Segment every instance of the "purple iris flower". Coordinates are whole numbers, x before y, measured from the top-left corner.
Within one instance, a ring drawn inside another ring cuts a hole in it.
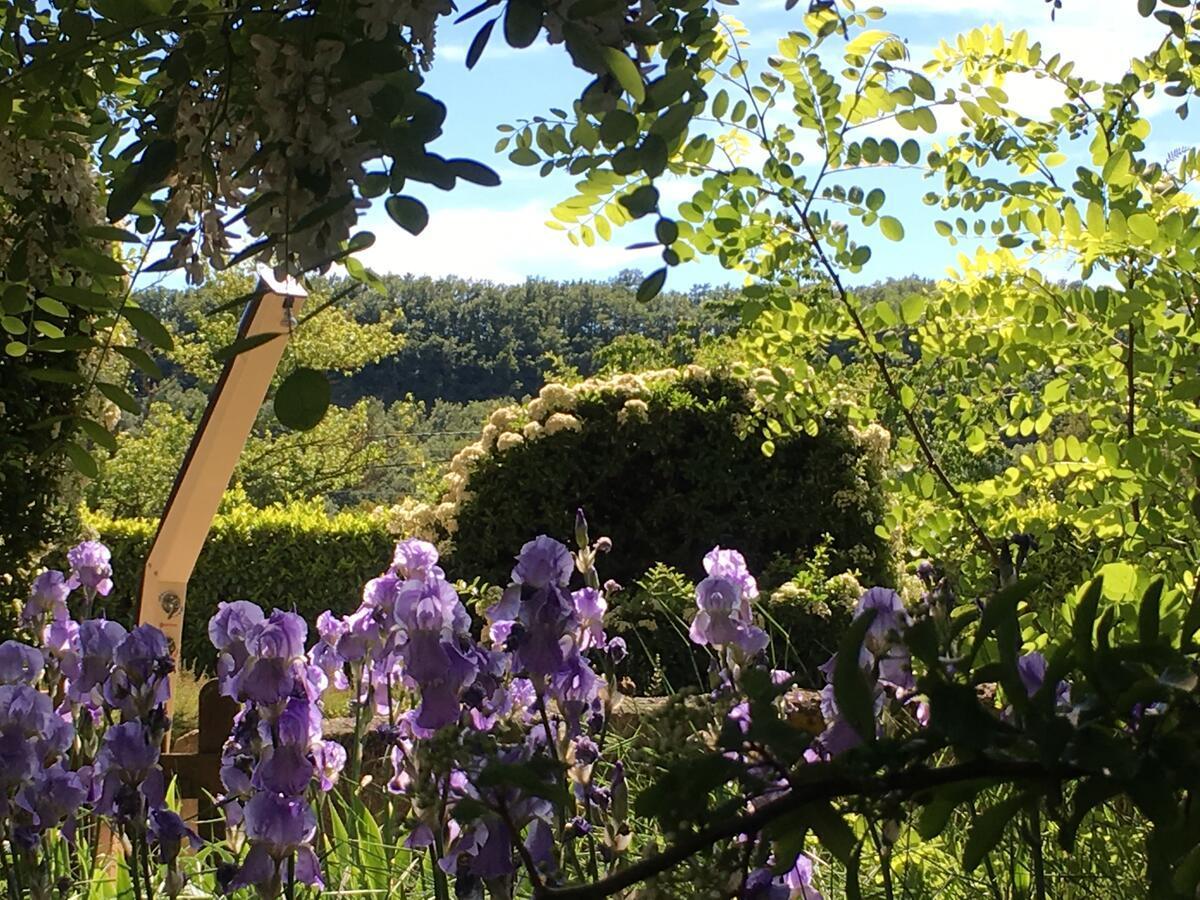
[[[716,576],[709,576],[698,585],[695,592],[698,611],[689,629],[689,636],[696,644],[709,644],[720,647],[735,646],[748,654],[758,653],[768,645],[768,636],[750,620],[749,605],[744,600],[741,587],[737,582]]]
[[[1029,696],[1032,696],[1039,691],[1044,683],[1047,666],[1047,660],[1042,653],[1035,651],[1020,656],[1017,665],[1018,673]]]
[[[373,609],[381,609],[392,610],[395,605],[400,585],[404,583],[403,579],[394,574],[388,573],[368,581],[364,588],[362,598],[362,607]]]
[[[308,748],[321,739],[322,729],[322,716],[320,708],[317,704],[303,697],[291,697],[286,703],[274,722],[278,744],[287,744]],[[264,722],[259,728],[265,735],[270,735],[267,726]]]
[[[347,753],[344,747],[336,741],[330,740],[324,740],[317,743],[312,750],[312,755],[319,781],[319,787],[322,792],[328,792],[335,786],[347,761]]]
[[[791,891],[791,900],[823,900],[823,896],[812,886],[813,866],[812,859],[806,854],[802,852],[797,856],[794,866],[784,875],[784,882]]]
[[[769,867],[765,867],[752,870],[746,877],[738,900],[789,900],[791,892],[781,878],[775,876]]]
[[[64,669],[71,677],[72,692],[80,698],[104,684],[113,668],[115,651],[129,632],[119,623],[101,618],[85,620],[78,627],[79,654],[77,671],[73,672],[64,665]]]
[[[70,577],[67,583],[70,588],[82,587],[87,591],[105,597],[111,592],[113,585],[112,579],[111,554],[106,546],[96,541],[85,541],[68,551],[67,557],[70,568]]]
[[[468,869],[471,874],[484,879],[501,877],[511,874],[514,870],[512,833],[504,823],[497,818],[490,818],[479,827],[483,835]]]
[[[574,566],[573,559],[568,549],[560,542],[546,535],[541,535],[523,545],[517,559],[517,563],[511,574],[513,583],[527,585],[537,588],[543,588],[550,585],[564,586],[569,582]]]
[[[249,656],[246,643],[252,633],[261,626],[265,618],[262,608],[249,601],[222,602],[218,603],[218,611],[208,622],[208,634],[211,642],[219,653],[217,669],[221,682],[222,692],[232,696],[236,688],[234,680],[245,664]]]
[[[628,655],[628,651],[626,641],[621,637],[616,637],[607,642],[607,650],[614,664],[620,664]]]
[[[607,641],[603,625],[603,619],[607,610],[607,600],[602,592],[592,587],[586,587],[571,594],[575,615],[579,623],[579,649],[584,651],[592,648],[605,649]]]
[[[457,721],[460,713],[460,698],[462,690],[473,681],[476,671],[474,660],[461,651],[454,641],[443,640],[437,632],[430,630],[419,630],[411,633],[406,649],[406,674],[420,686],[421,700],[415,722],[422,730],[433,731]]]
[[[440,557],[435,546],[429,542],[414,538],[410,538],[399,542],[396,546],[392,565],[392,569],[403,579],[427,580],[431,578],[444,579],[445,575],[444,571],[436,565]]]
[[[310,805],[303,798],[266,792],[256,794],[245,806],[245,834],[252,847],[241,869],[230,885],[231,890],[250,885],[263,887],[270,892],[279,885],[282,876],[281,865],[295,854],[295,877],[297,882],[324,888],[319,863],[310,845],[316,830],[316,817]]]
[[[738,551],[717,546],[704,557],[704,569],[709,576],[731,581],[738,585],[747,605],[743,611],[749,616],[749,601],[758,596],[758,590],[756,581],[749,571],[743,555]]]
[[[1047,672],[1048,664],[1044,655],[1036,650],[1019,657],[1017,664],[1018,674],[1030,698],[1040,691],[1044,684]],[[1070,703],[1070,688],[1066,681],[1060,681],[1056,687],[1056,705],[1062,708],[1068,707]]]
[[[21,683],[32,686],[41,676],[45,663],[42,653],[33,647],[14,640],[9,640],[0,644],[0,683],[10,684]]]
[[[160,863],[171,866],[178,857],[185,841],[194,849],[198,849],[202,843],[199,837],[176,812],[163,808],[157,808],[150,811],[148,824],[149,831],[154,843]]]
[[[68,770],[60,761],[44,769],[40,768],[16,797],[16,806],[28,813],[33,829],[43,833],[52,828],[60,828],[67,840],[73,840],[75,815],[88,798],[88,787],[86,780],[90,772],[81,773]]]
[[[121,822],[143,823],[147,808],[155,808],[164,806],[165,792],[163,773],[158,764],[160,756],[158,740],[139,722],[126,722],[107,728],[96,761],[96,774],[101,783],[101,797],[96,806],[97,811]]]
[[[252,777],[252,786],[261,791],[297,796],[302,795],[307,788],[316,771],[308,752],[307,747],[293,744],[281,744],[265,750],[263,757],[256,768]]]
[[[872,653],[878,656],[884,654],[888,648],[898,641],[911,622],[911,618],[905,608],[903,602],[898,593],[890,589],[879,587],[874,587],[865,592],[858,601],[855,610],[856,618],[868,611],[875,611],[875,616],[864,640],[864,646]]]
[[[141,625],[126,635],[116,647],[112,655],[113,668],[103,688],[106,702],[115,709],[119,709],[127,719],[147,720],[152,712],[166,703],[170,693],[169,675],[175,669],[167,638],[159,629],[150,625]]]
[[[267,619],[251,630],[245,642],[248,658],[244,667],[236,678],[234,698],[266,704],[276,703],[306,688],[307,664],[305,646],[307,626],[303,618],[294,613],[274,610]]]
[[[585,657],[576,651],[568,656],[563,665],[552,677],[550,693],[557,700],[567,722],[571,735],[578,732],[583,715],[597,698],[599,690],[603,682],[594,672]]]
[[[33,582],[30,593],[21,614],[21,621],[27,624],[40,621],[47,616],[53,619],[64,619],[68,616],[67,601],[71,588],[65,575],[58,570],[47,570],[38,575]]]
[[[31,757],[39,762],[46,762],[66,752],[74,738],[74,730],[71,724],[55,712],[48,696],[24,684],[0,685],[0,736],[4,741],[4,748],[0,752],[0,782],[14,783],[14,773],[8,769],[10,764],[20,768],[22,761]]]

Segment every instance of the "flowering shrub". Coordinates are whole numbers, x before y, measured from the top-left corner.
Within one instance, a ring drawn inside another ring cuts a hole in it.
[[[764,457],[753,435],[758,413],[751,380],[695,366],[588,379],[576,384],[549,383],[529,404],[494,410],[476,442],[463,449],[451,462],[440,504],[396,509],[396,529],[438,542],[457,571],[498,581],[506,575],[513,550],[532,532],[569,533],[571,510],[581,505],[624,552],[609,562],[609,577],[630,586],[656,563],[668,564],[694,577],[701,575],[699,560],[715,541],[734,542],[761,572],[778,556],[806,555],[830,536],[829,552],[835,571],[857,570],[870,582],[889,583],[890,547],[875,533],[884,511],[879,468],[879,428],[855,433],[831,415],[818,434],[778,439],[773,458]]]
[[[129,877],[135,897],[178,896],[188,879],[178,860],[184,844],[198,845],[200,838],[168,807],[159,751],[170,723],[165,713],[173,664],[166,636],[150,625],[128,631],[116,621],[89,617],[95,600],[108,594],[113,586],[109,549],[89,540],[68,552],[69,572],[45,571],[36,578],[19,618],[34,644],[9,639],[0,645],[0,824],[9,844],[2,864],[10,896],[42,898],[83,876],[82,863],[72,855],[83,822],[91,835],[102,821],[125,844]]]

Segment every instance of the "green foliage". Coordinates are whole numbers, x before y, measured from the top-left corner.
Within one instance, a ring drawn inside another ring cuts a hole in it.
[[[205,0],[183,3],[89,0],[46,3],[12,0],[0,12],[0,121],[6,133],[0,211],[13,228],[0,238],[3,353],[25,368],[32,344],[48,341],[65,351],[63,320],[72,307],[98,316],[104,328],[124,322],[154,349],[169,350],[170,336],[154,315],[128,302],[133,280],[146,273],[183,270],[192,282],[251,259],[271,264],[280,276],[324,272],[339,262],[358,283],[379,284],[354,255],[375,243],[371,232],[354,231],[361,210],[377,197],[399,226],[419,234],[430,212],[411,192],[413,182],[450,190],[460,182],[495,187],[499,175],[477,160],[445,158],[427,149],[441,134],[447,110],[425,84],[439,22],[454,11],[453,4],[400,6],[315,4],[302,11],[258,1],[223,9]],[[665,110],[686,90],[699,91],[698,63],[712,54],[716,18],[687,0],[660,0],[642,10],[637,22],[612,27],[612,11],[604,6],[574,12],[568,23],[532,0],[510,0],[477,6],[459,20],[495,9],[471,43],[469,63],[477,63],[501,15],[508,44],[524,49],[545,31],[591,79],[576,102],[582,109],[605,110],[627,91],[649,110]],[[75,365],[37,362],[54,379],[81,383],[131,411],[134,405],[121,384],[76,379]],[[673,69],[670,92],[643,91],[635,60],[654,49]],[[101,360],[117,352],[151,374],[157,364],[141,345],[86,337],[81,345],[101,347]],[[655,146],[682,136],[689,117],[681,106],[662,116]],[[517,134],[512,159],[523,164],[540,161],[528,135]],[[627,153],[629,168],[661,171],[653,146],[640,160]],[[90,474],[93,462],[82,444],[60,450]],[[110,251],[114,243],[138,246],[128,259]]]
[[[217,515],[188,586],[181,652],[184,662],[202,671],[211,671],[215,656],[207,635],[207,621],[216,611],[218,602],[247,598],[265,607],[297,611],[312,623],[325,608],[342,615],[356,608],[365,582],[381,573],[391,556],[394,541],[381,518],[345,513],[329,517],[321,503],[296,503],[259,509],[238,503]],[[90,513],[84,524],[112,549],[112,566],[118,576],[113,593],[106,599],[105,614],[129,625],[136,613],[138,580],[158,525],[151,519],[117,519]]]
[[[636,301],[633,290],[640,274],[631,271],[606,282],[529,279],[524,284],[507,285],[453,278],[385,277],[383,291],[365,291],[346,301],[347,307],[362,324],[379,321],[398,310],[403,316],[405,344],[336,386],[337,396],[344,400],[371,395],[389,403],[409,392],[420,401],[462,402],[536,394],[555,359],[588,377],[611,365],[613,351],[605,349],[615,341],[655,342],[670,347],[670,365],[690,361],[699,346],[732,331],[739,322],[729,303],[734,293],[725,288],[698,289],[690,293],[669,292],[647,306]]]
[[[838,570],[856,569],[874,583],[890,581],[888,547],[874,532],[884,505],[874,464],[843,423],[831,416],[819,435],[782,436],[769,459],[750,435],[755,409],[743,381],[701,371],[685,377],[583,384],[562,390],[576,398],[570,413],[554,413],[544,398],[530,416],[547,422],[528,432],[536,436],[476,460],[457,511],[451,567],[498,580],[507,576],[513,557],[530,534],[569,535],[577,507],[585,508],[594,533],[609,535],[618,551],[605,572],[626,585],[660,562],[700,578],[702,557],[715,543],[740,549],[757,572],[779,555],[818,546],[829,534],[831,555]],[[549,386],[542,396],[555,397]]]

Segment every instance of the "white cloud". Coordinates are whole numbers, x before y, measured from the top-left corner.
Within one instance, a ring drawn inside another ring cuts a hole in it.
[[[547,204],[535,201],[510,209],[475,207],[435,209],[426,230],[414,238],[387,220],[363,223],[374,230],[378,242],[360,256],[363,263],[379,272],[436,276],[450,275],[512,283],[524,281],[529,276],[587,277],[614,274],[623,268],[651,268],[657,260],[654,250],[628,251],[624,246],[639,239],[630,228],[615,233],[612,241],[588,248],[571,245],[564,233],[547,228]]]

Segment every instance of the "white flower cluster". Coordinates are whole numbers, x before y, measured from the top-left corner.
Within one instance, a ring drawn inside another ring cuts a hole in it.
[[[865,451],[870,465],[874,466],[877,472],[883,471],[886,466],[891,443],[891,435],[887,429],[877,423],[872,423],[861,429],[852,426],[850,430],[853,437]]]
[[[573,27],[587,32],[603,46],[617,47],[622,45],[622,32],[627,23],[648,21],[654,10],[653,4],[646,2],[607,5],[603,8],[587,15],[572,14],[572,9],[585,0],[553,0],[548,5],[545,21],[548,41],[554,45],[564,41],[564,26],[569,22]]]
[[[408,42],[415,48],[419,48],[420,62],[423,68],[428,68],[432,61],[437,19],[453,11],[453,7],[449,0],[358,0],[355,15],[363,21],[366,35],[371,40],[385,40],[392,26],[408,29]]]
[[[0,259],[11,260],[18,243],[23,245],[28,283],[36,288],[72,281],[71,273],[61,270],[61,248],[79,246],[83,229],[99,223],[98,191],[87,148],[72,140],[68,133],[59,133],[51,140],[23,136],[12,129],[0,136]],[[86,279],[75,277],[76,283],[86,283]]]
[[[325,268],[349,238],[367,201],[355,194],[368,162],[382,155],[374,140],[366,137],[361,126],[373,113],[372,99],[384,85],[383,79],[344,80],[338,69],[347,45],[332,36],[299,42],[300,31],[283,29],[249,35],[248,71],[235,85],[206,78],[178,86],[174,98],[178,109],[170,136],[180,148],[163,218],[164,228],[175,238],[168,255],[195,282],[203,281],[206,262],[223,267],[238,237],[227,230],[227,216],[244,208],[251,195],[264,199],[243,215],[249,243],[273,237],[276,245],[263,248],[258,258],[275,262],[279,275]],[[356,0],[355,15],[369,40],[384,41],[396,27],[412,49],[412,66],[429,66],[437,20],[454,8],[448,0]],[[348,199],[342,206],[296,233],[295,224],[320,205],[340,196]]]

